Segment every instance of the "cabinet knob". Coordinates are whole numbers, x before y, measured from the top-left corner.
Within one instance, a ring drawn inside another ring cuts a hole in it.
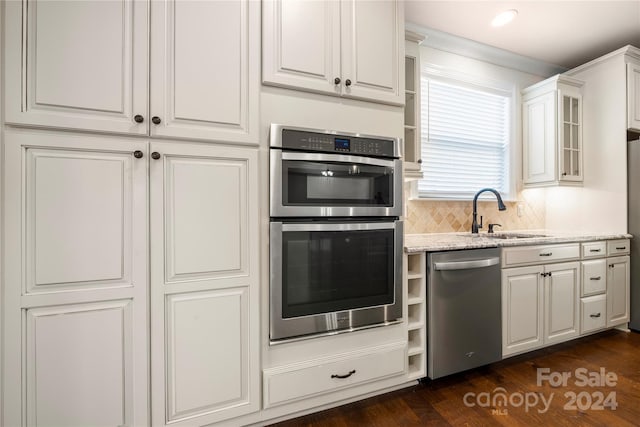
[[[422,159],[418,159],[417,162],[418,164],[422,164]]]
[[[345,82],[345,86],[350,86],[352,83],[350,79],[347,79]]]
[[[157,125],[161,123],[161,119],[157,116],[153,116],[152,119],[151,119],[153,123]]]
[[[134,121],[137,123],[142,123],[144,121],[144,117],[141,115],[135,115],[134,117]]]
[[[336,77],[334,80],[334,84],[336,85],[340,84],[341,80],[339,77]]]
[[[160,159],[161,155],[159,152],[152,152],[151,155],[152,159],[156,160]]]
[[[568,173],[564,172],[563,171],[562,176],[566,176],[567,174]]]
[[[143,152],[139,150],[135,150],[133,154],[135,158],[139,159],[143,157]]]

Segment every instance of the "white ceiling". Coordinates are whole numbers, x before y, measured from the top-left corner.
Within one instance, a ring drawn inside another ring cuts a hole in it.
[[[613,1],[578,0],[570,1],[540,0],[518,1],[451,0],[443,1],[421,0],[405,0],[405,21],[426,28],[433,29],[509,51],[544,62],[566,68],[572,68],[628,44],[640,47],[640,0]],[[518,9],[518,15],[512,22],[501,28],[492,28],[490,23],[496,14],[507,9]]]

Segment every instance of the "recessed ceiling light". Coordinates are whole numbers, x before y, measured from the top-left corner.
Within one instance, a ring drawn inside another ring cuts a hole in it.
[[[514,9],[510,9],[500,13],[492,20],[491,25],[494,27],[500,27],[505,25],[513,20],[517,15],[518,11]]]

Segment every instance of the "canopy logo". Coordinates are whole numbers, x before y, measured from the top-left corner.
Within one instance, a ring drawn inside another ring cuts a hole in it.
[[[563,393],[564,400],[563,410],[616,410],[618,405],[615,390],[609,390],[617,385],[618,377],[615,372],[609,372],[602,367],[597,371],[590,371],[585,368],[578,368],[573,371],[553,372],[548,368],[537,368],[536,383],[538,387],[549,386],[553,388],[572,387],[573,389]],[[546,395],[541,392],[516,392],[508,393],[504,387],[496,387],[492,392],[468,392],[463,397],[463,404],[468,407],[481,407],[490,409],[493,415],[508,415],[508,409],[524,407],[525,413],[534,410],[541,414],[546,413],[549,409],[555,396],[555,391]],[[591,389],[575,391],[575,388],[586,388]]]

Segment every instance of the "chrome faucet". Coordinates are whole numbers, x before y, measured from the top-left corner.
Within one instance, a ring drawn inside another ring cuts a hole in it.
[[[492,192],[496,196],[499,210],[502,211],[506,210],[506,207],[503,202],[499,193],[495,189],[489,188],[485,188],[478,191],[475,195],[473,199],[473,211],[472,228],[471,232],[474,234],[477,234],[479,229],[482,228],[482,215],[480,218],[480,223],[478,226],[477,217],[477,200],[480,194],[487,191]]]

